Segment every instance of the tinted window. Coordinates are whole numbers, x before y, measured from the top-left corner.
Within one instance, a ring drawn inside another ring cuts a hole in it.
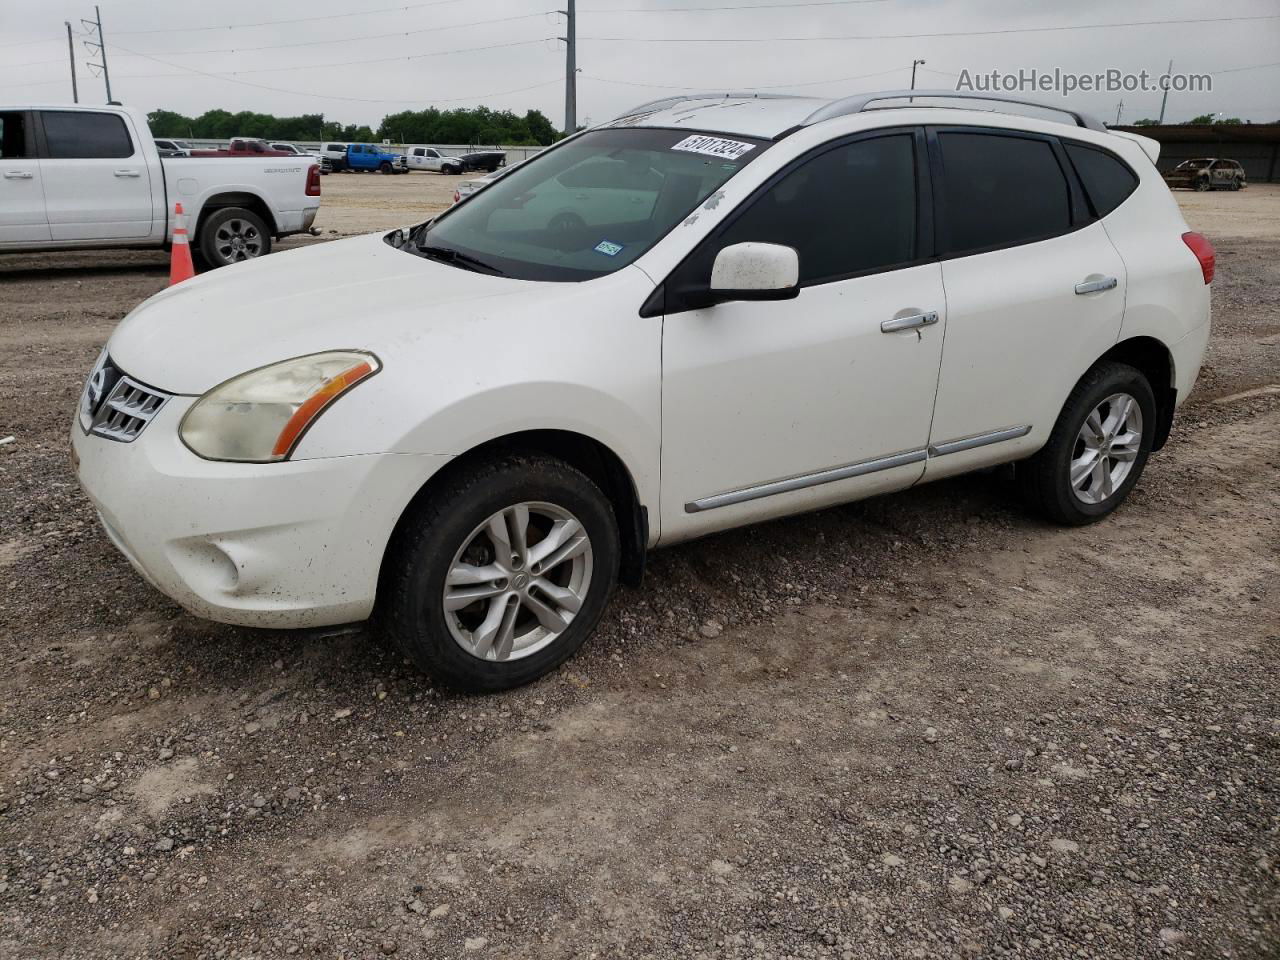
[[[5,112],[0,114],[0,157],[7,158],[22,158],[27,156],[25,132],[24,114],[17,112]]]
[[[102,158],[124,158],[134,155],[133,146],[123,119],[115,114],[80,112],[51,112],[42,113],[49,156],[55,159]]]
[[[795,248],[799,253],[801,283],[813,283],[908,262],[915,258],[916,192],[913,136],[904,134],[859,141],[829,150],[790,172],[761,195],[728,228],[714,246],[716,250],[732,244],[751,241],[777,243]]]
[[[1096,216],[1104,217],[1121,204],[1137,187],[1138,179],[1128,166],[1106,151],[1066,142],[1065,149],[1083,184]]]
[[[944,251],[957,253],[1035,241],[1070,230],[1070,198],[1067,182],[1049,141],[1011,136],[956,132],[939,134],[945,179],[941,207],[943,213]]]

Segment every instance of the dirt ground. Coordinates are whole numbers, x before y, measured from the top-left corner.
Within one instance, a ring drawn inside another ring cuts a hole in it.
[[[1179,194],[1190,220],[1218,245],[1214,335],[1201,383],[1128,504],[1109,521],[1078,531],[1046,526],[1016,506],[1003,473],[982,474],[656,552],[643,588],[619,591],[596,638],[560,672],[515,693],[473,699],[440,691],[370,634],[253,632],[198,621],[143,584],[103,536],[69,469],[66,435],[82,379],[117,320],[166,281],[164,257],[131,252],[0,258],[0,439],[0,538],[0,828],[0,957],[113,958],[680,958],[1275,957],[1280,955],[1280,683],[1280,188],[1255,186],[1242,193]],[[402,177],[328,176],[319,227],[343,233],[410,223],[448,200],[449,180],[417,174]]]

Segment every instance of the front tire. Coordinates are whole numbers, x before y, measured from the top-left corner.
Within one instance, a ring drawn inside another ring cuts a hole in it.
[[[1146,377],[1134,367],[1109,361],[1093,367],[1072,390],[1046,444],[1037,454],[1016,466],[1017,481],[1030,505],[1051,520],[1066,525],[1082,525],[1095,522],[1110,514],[1124,501],[1141,476],[1150,453],[1157,419],[1154,393]]]
[[[199,243],[200,252],[205,262],[215,268],[264,256],[270,253],[272,239],[264,220],[257,214],[245,208],[228,207],[217,210],[208,216],[200,228]]]
[[[1201,178],[1196,181],[1194,188],[1197,192],[1207,192],[1211,190],[1212,186],[1208,178]]]
[[[555,669],[581,647],[600,619],[616,581],[620,554],[618,527],[610,503],[593,480],[567,464],[542,455],[512,453],[453,478],[411,506],[394,533],[387,552],[379,594],[379,620],[394,643],[415,665],[451,686],[471,692],[492,692],[526,684]]]

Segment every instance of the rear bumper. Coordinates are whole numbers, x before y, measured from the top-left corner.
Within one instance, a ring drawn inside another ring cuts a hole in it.
[[[194,456],[179,440],[176,427],[194,398],[174,396],[134,442],[125,444],[85,433],[76,421],[70,430],[81,486],[96,507],[108,536],[133,566],[152,585],[198,616],[239,625],[282,628],[326,626],[366,619],[372,611],[383,552],[400,514],[418,489],[450,457],[422,455],[367,455],[265,464],[240,464],[206,461]]]
[[[313,224],[319,209],[319,198],[317,197],[314,204],[295,211],[285,211],[277,214],[277,236],[285,236],[309,230]]]

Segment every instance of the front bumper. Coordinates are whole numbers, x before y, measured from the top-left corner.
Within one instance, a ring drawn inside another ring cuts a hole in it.
[[[447,456],[386,454],[339,457],[268,464],[242,464],[205,461],[182,445],[176,428],[195,397],[172,397],[134,442],[122,443],[85,433],[77,420],[70,430],[80,484],[96,507],[109,537],[146,580],[194,614],[213,620],[249,626],[284,628],[326,626],[366,619],[372,612],[380,566],[388,539],[405,506],[430,476],[451,458]]]

